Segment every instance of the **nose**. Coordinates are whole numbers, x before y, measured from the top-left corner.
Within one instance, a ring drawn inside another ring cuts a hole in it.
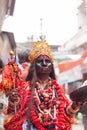
[[[48,65],[46,63],[46,60],[43,60],[42,65],[44,66]]]

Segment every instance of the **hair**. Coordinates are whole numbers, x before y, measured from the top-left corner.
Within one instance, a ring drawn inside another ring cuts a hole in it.
[[[30,99],[31,99],[29,103],[29,108],[27,114],[28,120],[28,124],[29,130],[30,130],[30,121],[31,123],[30,113],[33,102],[33,100],[32,100],[35,87],[35,84],[37,80],[37,77],[35,65],[36,59],[31,65],[29,69],[29,71],[28,75],[26,79],[26,81],[30,81],[31,83],[32,90],[31,93]],[[54,80],[56,79],[53,65],[52,63],[52,70],[49,75],[53,81]]]
[[[24,62],[29,62],[29,61],[28,57],[30,52],[27,48],[27,50],[23,52],[22,51],[19,53],[18,54],[19,62],[20,64]]]
[[[0,57],[0,69],[4,67],[4,65],[2,59]]]

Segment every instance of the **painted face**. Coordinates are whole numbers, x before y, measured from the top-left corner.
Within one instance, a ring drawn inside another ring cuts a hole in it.
[[[39,73],[50,73],[52,69],[52,64],[49,58],[45,55],[42,55],[36,59],[36,72]]]

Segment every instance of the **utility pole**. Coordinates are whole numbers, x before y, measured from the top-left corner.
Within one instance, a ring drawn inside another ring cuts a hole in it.
[[[45,34],[44,36],[43,33],[43,20],[44,19],[40,18],[40,29],[41,33],[40,34],[40,38],[41,40],[45,40],[46,38]]]

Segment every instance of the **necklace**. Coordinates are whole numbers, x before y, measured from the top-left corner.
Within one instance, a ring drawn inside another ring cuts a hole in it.
[[[55,80],[51,82],[50,81],[50,86],[48,81],[48,83],[44,90],[40,89],[39,83],[37,81],[36,85],[37,84],[35,88],[35,94],[33,95],[34,103],[31,110],[31,114],[32,122],[38,130],[61,130],[59,129],[64,130],[71,130],[72,118],[69,118],[66,114],[64,110],[65,106],[66,105],[64,104],[69,105],[69,103],[65,97],[61,88],[56,82]],[[58,97],[56,95],[57,93]]]
[[[36,82],[36,86],[37,90],[39,86],[39,89],[47,89],[45,88],[49,85],[47,84],[51,85],[51,78],[49,77],[48,79],[44,80],[38,79],[38,81]]]
[[[56,94],[54,86],[52,84],[51,79],[49,79],[45,87],[43,88],[45,89],[42,89],[41,84],[38,82],[36,82],[35,92],[33,97],[34,99],[34,103],[36,107],[36,112],[38,115],[38,119],[43,126],[47,128],[47,127],[51,129],[55,127],[55,123],[57,120],[57,116],[59,104],[58,97],[56,97]]]
[[[23,122],[25,120],[31,117],[32,124],[34,124],[35,128],[38,130],[71,130],[71,126],[73,122],[73,118],[68,117],[65,112],[65,107],[66,107],[71,103],[69,103],[64,95],[64,93],[61,88],[57,83],[54,79],[51,83],[51,91],[53,92],[52,89],[53,88],[54,88],[54,92],[56,100],[56,102],[58,101],[59,103],[57,108],[57,104],[52,106],[56,106],[56,114],[55,118],[56,116],[56,121],[52,122],[52,119],[50,115],[51,114],[53,118],[54,116],[54,112],[52,112],[52,111],[54,107],[51,108],[51,111],[49,108],[47,109],[48,105],[47,106],[47,107],[44,105],[46,108],[44,109],[48,110],[49,110],[50,114],[48,115],[51,121],[44,122],[44,124],[40,121],[39,117],[40,117],[39,115],[40,113],[42,117],[42,114],[38,108],[38,106],[40,107],[40,110],[41,108],[41,106],[40,106],[39,105],[39,101],[40,97],[37,99],[36,92],[33,96],[34,100],[33,98],[34,105],[33,103],[31,108],[30,115],[31,116],[25,116],[29,108],[29,105],[26,103],[29,103],[31,100],[31,95],[30,97],[32,90],[32,88],[31,88],[26,92],[23,88],[23,91],[21,91],[22,96],[21,97],[21,108],[17,114],[15,114],[13,118],[7,123],[5,124],[5,128],[9,129],[8,130],[12,129],[17,130],[17,129],[21,129],[21,125]],[[51,126],[51,124],[56,126],[53,128],[52,126],[51,129],[45,126]],[[36,86],[36,91],[38,91],[37,87]],[[37,92],[37,93],[39,97],[39,92]],[[43,121],[43,118],[40,119]],[[43,89],[46,90],[47,86],[46,88]],[[52,98],[53,96],[53,95],[52,93]],[[57,94],[58,96],[58,97],[56,96]],[[51,97],[50,101],[52,99]],[[39,86],[38,84],[37,86]],[[52,124],[53,123],[55,124]]]

